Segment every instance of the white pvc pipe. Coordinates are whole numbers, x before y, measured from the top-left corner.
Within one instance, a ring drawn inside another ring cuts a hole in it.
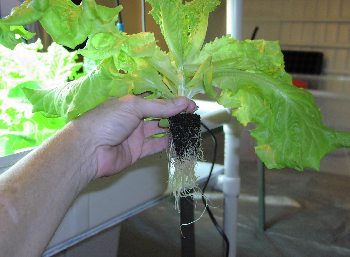
[[[142,28],[142,32],[145,32],[146,30],[146,19],[145,0],[141,0],[141,14]]]
[[[224,131],[225,139],[225,157],[224,162],[226,170],[225,169],[225,174],[226,176],[234,178],[239,177],[239,161],[240,133],[240,129],[238,124],[235,120],[231,119],[230,123],[225,123],[223,127]]]
[[[243,2],[243,0],[227,0],[226,3],[226,30],[227,34],[229,34],[234,38],[239,40],[243,39],[242,32]]]
[[[224,221],[224,230],[230,244],[229,257],[236,257],[237,227],[237,220],[238,198],[240,190],[239,163],[239,130],[237,124],[233,122],[224,125],[225,141],[225,157],[224,164],[225,168],[223,178],[222,176],[223,191],[225,198]],[[226,0],[226,17],[227,15],[226,28],[227,34],[230,34],[234,38],[239,40],[243,39],[242,32],[243,2],[243,0]]]
[[[231,122],[224,125],[225,145],[224,174],[222,178],[223,192],[225,197],[224,218],[224,230],[227,237],[229,241],[230,245],[229,257],[236,257],[237,227],[237,220],[238,198],[240,190],[239,163],[239,147],[240,143],[239,134],[239,130],[238,125],[235,121],[231,121]]]

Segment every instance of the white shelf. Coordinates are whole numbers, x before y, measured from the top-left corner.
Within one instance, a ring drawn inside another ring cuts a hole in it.
[[[348,81],[350,87],[350,75],[317,75],[299,74],[290,74],[294,77],[292,78],[303,79],[319,81],[337,81],[339,82]]]

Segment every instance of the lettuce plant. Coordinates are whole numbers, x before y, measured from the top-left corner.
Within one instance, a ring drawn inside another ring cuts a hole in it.
[[[200,93],[204,93],[214,100],[232,110],[232,114],[241,124],[255,123],[255,127],[250,133],[257,141],[256,153],[268,168],[290,167],[299,170],[306,168],[319,169],[321,158],[338,147],[350,147],[350,133],[337,131],[324,126],[320,112],[312,96],[308,91],[294,87],[290,76],[284,70],[283,56],[278,42],[259,40],[236,40],[226,35],[208,43],[204,43],[210,13],[220,4],[220,0],[194,0],[190,1],[174,0],[146,0],[152,7],[151,14],[161,30],[168,47],[168,51],[162,51],[157,45],[153,33],[141,33],[130,35],[118,31],[115,25],[121,7],[109,8],[96,4],[94,0],[83,0],[81,5],[76,6],[69,0],[26,0],[22,5],[14,9],[11,15],[0,21],[0,42],[9,47],[18,43],[19,37],[27,38],[31,35],[21,27],[38,20],[57,43],[73,48],[88,39],[86,47],[79,53],[98,63],[97,67],[85,76],[75,81],[59,85],[55,88],[43,90],[25,89],[25,94],[34,106],[34,111],[41,111],[52,117],[63,117],[67,120],[73,119],[96,107],[111,97],[150,92],[152,97],[165,98],[184,96],[191,98]]]
[[[0,135],[1,140],[0,151],[0,155],[7,154],[11,154],[20,149],[37,146],[65,125],[65,121],[61,118],[49,118],[38,112],[33,114],[31,105],[24,95],[22,89],[24,87],[35,89],[46,88],[55,83],[67,81],[69,78],[74,79],[77,75],[76,71],[82,66],[76,62],[76,53],[71,53],[58,44],[54,43],[48,47],[47,51],[43,52],[43,47],[39,39],[36,43],[28,44],[21,43],[11,50],[0,45]]]

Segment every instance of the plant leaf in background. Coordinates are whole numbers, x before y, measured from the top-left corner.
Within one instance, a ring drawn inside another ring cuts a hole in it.
[[[42,48],[41,41],[31,44],[18,44],[13,50],[0,46],[0,110],[0,134],[1,140],[0,151],[0,155],[7,154],[11,154],[20,149],[33,147],[40,144],[49,137],[53,135],[56,131],[64,126],[65,122],[63,118],[47,118],[41,113],[32,113],[32,106],[24,95],[23,88],[34,89],[42,89],[47,88],[72,78],[77,77],[77,70],[83,65],[76,62],[76,53],[70,53],[61,46],[55,43],[50,46],[47,52],[41,52]]]
[[[12,88],[11,87],[8,91],[7,97],[10,98],[15,98],[19,101],[23,102],[27,102],[27,100],[23,91],[24,88],[37,90],[35,89],[40,89],[41,86],[39,82],[37,81],[28,81],[21,83]]]
[[[1,20],[3,24],[9,26],[24,26],[39,21],[44,28],[56,43],[69,47],[73,49],[78,45],[84,42],[89,35],[93,35],[102,32],[112,32],[116,30],[115,22],[117,21],[119,13],[123,7],[109,8],[99,5],[98,6],[94,0],[83,0],[82,5],[76,6],[71,0],[26,0],[23,4],[13,9],[11,15],[10,15]]]
[[[31,33],[26,30],[25,30],[23,26],[12,26],[5,24],[4,25],[2,21],[0,21],[0,43],[4,46],[10,49],[13,49],[16,45],[20,43],[24,40],[28,40],[32,38],[35,34]]]

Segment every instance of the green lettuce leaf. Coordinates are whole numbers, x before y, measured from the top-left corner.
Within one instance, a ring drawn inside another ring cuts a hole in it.
[[[119,64],[118,60],[122,55],[126,55],[133,58],[151,57],[154,53],[156,48],[156,42],[153,33],[141,33],[132,35],[128,35],[124,33],[112,33],[108,32],[106,33],[98,33],[90,37],[85,48],[79,51],[83,56],[95,61],[101,61],[112,57],[116,64],[116,68],[123,64]]]
[[[118,13],[121,11],[122,7],[109,8],[98,4],[93,0],[83,0],[81,5],[77,6],[70,0],[26,0],[23,4],[13,9],[13,12],[2,20],[4,29],[0,26],[1,32],[0,36],[4,38],[7,34],[8,41],[13,38],[14,34],[4,33],[7,31],[13,30],[22,26],[30,24],[39,21],[46,31],[53,39],[57,43],[74,49],[78,45],[82,43],[91,35],[104,32],[117,32],[115,24],[118,18]],[[23,31],[16,32],[27,39],[30,33]],[[6,44],[10,47],[14,45],[18,41]],[[4,39],[3,42],[7,43]]]
[[[92,109],[109,99],[111,97],[120,97],[128,94],[131,90],[131,85],[127,78],[128,75],[124,75],[112,70],[114,66],[113,62],[110,58],[103,63],[95,70],[91,73],[74,81],[69,82],[49,89],[37,90],[26,88],[23,89],[26,96],[33,105],[33,112],[44,111],[46,116],[51,117],[64,117],[67,121],[71,120]]]
[[[49,7],[49,0],[25,0],[21,5],[17,6],[12,9],[11,14],[3,19],[3,22],[8,25],[19,25],[21,26],[31,24],[37,21],[42,17],[44,13]]]
[[[285,84],[280,81],[276,81],[270,77],[263,74],[238,71],[232,71],[232,85],[225,84],[218,102],[228,108],[232,108],[232,113],[244,126],[252,122],[257,126],[250,133],[257,140],[256,152],[260,159],[266,164],[268,168],[275,168],[292,167],[298,170],[302,170],[308,168],[319,170],[320,166],[320,160],[328,153],[340,147],[350,147],[350,133],[338,132],[327,127],[323,124],[321,114],[315,103],[312,94],[305,90],[297,88],[289,84]]]
[[[204,46],[199,58],[189,65],[189,70],[197,65],[205,58],[212,57],[213,69],[213,84],[222,90],[221,95],[216,99],[219,103],[233,110],[232,114],[245,126],[249,123],[255,123],[255,128],[251,132],[257,143],[255,150],[260,159],[270,168],[292,167],[299,170],[306,168],[320,169],[320,160],[328,153],[340,147],[350,147],[350,133],[338,132],[326,127],[323,123],[321,114],[311,94],[307,91],[293,86],[291,76],[284,71],[283,57],[278,42],[269,42],[261,40],[254,40],[238,41],[228,37],[224,37]]]
[[[122,9],[120,6],[115,8],[110,8],[99,5],[97,5],[95,1],[88,0],[84,0],[80,6],[77,6],[69,0],[58,0],[54,1],[50,0],[50,5],[40,20],[40,22],[47,32],[51,35],[55,42],[73,48],[82,43],[86,40],[88,36],[103,32],[113,32],[117,30],[115,24],[118,18],[118,14]]]
[[[81,6],[74,6],[69,0],[27,1],[12,14],[0,22],[0,26],[19,26],[38,19],[55,41],[66,46],[73,47],[88,38],[87,46],[79,52],[99,65],[81,79],[52,88],[41,90],[25,89],[25,94],[33,104],[35,111],[43,111],[46,115],[54,117],[63,117],[67,120],[73,119],[92,109],[112,97],[119,97],[129,93],[138,94],[146,92],[151,93],[151,97],[168,98],[179,96],[193,97],[202,92],[232,110],[232,114],[244,125],[254,122],[255,128],[250,133],[257,141],[256,152],[269,168],[291,167],[300,170],[307,168],[319,169],[320,159],[329,152],[339,147],[350,147],[350,133],[335,131],[323,125],[322,116],[310,93],[294,87],[290,75],[285,72],[282,52],[278,42],[270,42],[262,40],[247,40],[241,41],[225,36],[204,44],[209,15],[221,0],[147,0],[151,5],[153,18],[160,27],[169,51],[164,53],[157,45],[153,35],[148,33],[128,35],[117,30],[115,24],[120,7],[109,8],[98,5],[94,0],[84,0]]]
[[[42,85],[37,81],[28,81],[21,83],[10,89],[9,89],[7,97],[12,98],[17,98],[19,102],[20,101],[25,101],[27,100],[25,97],[23,90],[23,88],[35,89],[39,89]]]
[[[173,56],[177,64],[180,66],[185,63],[187,59],[190,59],[198,53],[202,47],[205,38],[208,25],[208,21],[209,13],[213,11],[221,2],[218,0],[195,0],[183,3],[183,0],[169,0],[165,1],[153,0],[146,0],[151,4],[152,8],[151,14],[156,22],[160,27],[165,40],[168,46],[171,56]]]
[[[25,40],[29,40],[36,34],[29,32],[22,27],[24,26],[12,26],[5,24],[1,21],[0,22],[0,44],[10,49],[14,49],[16,45],[24,41]]]
[[[171,60],[167,54],[167,53],[164,52],[158,47],[157,46],[152,56],[146,58],[147,63],[153,67],[162,77],[163,82],[164,82],[172,93],[173,95],[177,95],[178,93],[179,86],[181,83],[181,79],[178,75],[178,71],[176,65]]]
[[[279,76],[281,73],[286,74],[284,70],[284,59],[281,53],[280,44],[276,41],[252,40],[244,40],[242,41],[236,40],[228,36],[224,36],[224,37],[217,39],[212,42],[205,44],[198,58],[189,63],[187,68],[190,70],[192,65],[197,66],[205,61],[211,55],[214,68],[215,71],[226,67],[228,68],[233,67],[236,69],[247,71],[262,72],[274,77],[275,76]]]
[[[132,73],[132,81],[133,85],[132,89],[134,94],[141,94],[147,92],[152,93],[154,97],[159,98],[163,97],[168,98],[173,98],[173,93],[166,83],[163,81],[162,77],[157,70],[146,62],[138,61],[138,66],[136,71]]]

